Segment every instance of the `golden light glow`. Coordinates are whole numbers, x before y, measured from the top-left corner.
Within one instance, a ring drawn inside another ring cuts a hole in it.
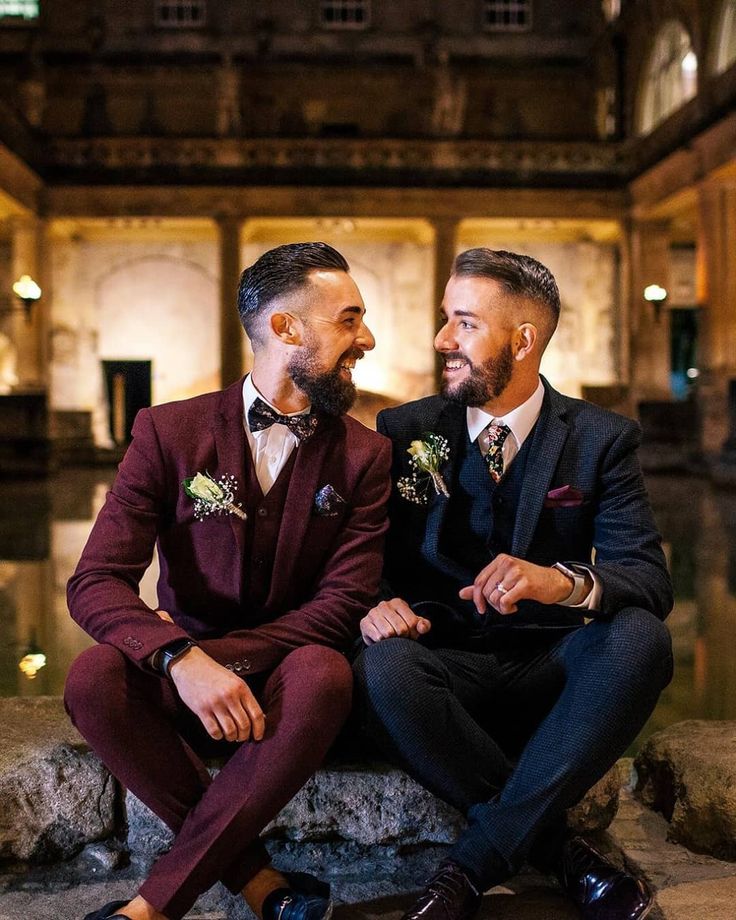
[[[37,301],[41,296],[41,290],[37,283],[28,275],[24,274],[13,285],[12,290],[22,301]]]
[[[19,668],[28,679],[34,679],[39,671],[46,665],[46,655],[37,651],[36,653],[27,653],[19,662]]]
[[[643,294],[645,301],[652,302],[658,303],[663,301],[667,298],[668,294],[667,290],[661,286],[656,284],[652,284],[645,287]]]

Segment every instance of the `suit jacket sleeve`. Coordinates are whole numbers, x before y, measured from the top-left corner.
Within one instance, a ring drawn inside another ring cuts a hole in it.
[[[600,476],[600,491],[594,525],[593,543],[596,553],[594,570],[601,580],[603,590],[599,612],[609,615],[629,606],[639,607],[650,611],[663,620],[673,607],[672,587],[658,531],[653,516],[636,453],[641,437],[639,425],[629,425],[620,433],[603,458]]]
[[[138,585],[143,574],[151,562],[158,532],[167,502],[167,484],[163,456],[149,411],[144,409],[137,415],[133,430],[133,439],[122,461],[114,484],[97,518],[75,572],[68,583],[67,598],[71,616],[97,642],[111,644],[128,656],[133,662],[144,668],[153,653],[170,642],[187,636],[186,632],[174,624],[163,621],[140,599]]]
[[[346,651],[358,635],[360,620],[371,605],[378,591],[383,555],[384,536],[388,527],[386,507],[390,491],[390,444],[384,441],[366,471],[354,494],[349,515],[328,555],[328,560],[316,582],[313,595],[298,607],[269,622],[249,630],[233,631],[222,639],[202,640],[199,645],[212,657],[221,662],[244,656],[249,659],[252,673],[272,669],[293,649],[308,644],[326,645]]]

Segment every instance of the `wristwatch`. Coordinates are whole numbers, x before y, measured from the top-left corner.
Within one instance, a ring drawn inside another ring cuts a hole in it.
[[[186,653],[190,648],[194,647],[195,643],[188,639],[180,639],[172,642],[160,650],[156,663],[156,667],[164,676],[169,677],[169,670],[173,662]]]
[[[551,566],[573,581],[573,586],[571,594],[566,598],[559,602],[562,606],[576,606],[583,602],[590,592],[590,587],[586,588],[586,579],[585,575],[590,573],[582,573],[574,570],[562,563],[556,562]]]

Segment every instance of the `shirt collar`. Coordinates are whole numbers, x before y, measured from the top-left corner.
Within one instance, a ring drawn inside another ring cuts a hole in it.
[[[294,413],[283,413],[266,399],[258,390],[252,380],[251,374],[247,374],[244,380],[242,392],[243,392],[244,415],[246,427],[248,427],[248,412],[255,399],[259,398],[267,405],[276,412],[282,415],[307,415],[311,410],[311,404],[304,409]]]
[[[471,443],[475,441],[483,430],[492,422],[508,425],[519,449],[530,433],[540,414],[544,396],[544,387],[540,378],[536,391],[527,400],[503,416],[494,416],[479,407],[467,407],[466,412],[467,428]]]

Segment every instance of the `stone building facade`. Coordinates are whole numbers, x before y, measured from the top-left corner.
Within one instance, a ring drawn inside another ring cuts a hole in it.
[[[735,0],[457,0],[451,4],[429,0],[273,0],[268,5],[232,0],[0,0],[0,329],[14,344],[20,381],[13,393],[45,393],[56,432],[86,419],[97,445],[126,436],[110,375],[127,366],[147,375],[152,402],[193,395],[237,378],[249,364],[249,349],[233,308],[240,269],[268,246],[291,240],[322,238],[346,252],[366,301],[379,346],[361,368],[360,386],[379,401],[423,396],[435,385],[431,341],[445,281],[455,252],[473,245],[515,248],[545,260],[558,277],[566,313],[544,369],[554,384],[636,413],[640,401],[672,402],[685,397],[700,408],[702,449],[716,455],[727,435],[726,398],[736,364],[736,8]],[[44,293],[29,322],[13,306],[8,284],[25,272],[37,279]],[[647,303],[642,292],[651,283],[670,291],[664,304]]]

